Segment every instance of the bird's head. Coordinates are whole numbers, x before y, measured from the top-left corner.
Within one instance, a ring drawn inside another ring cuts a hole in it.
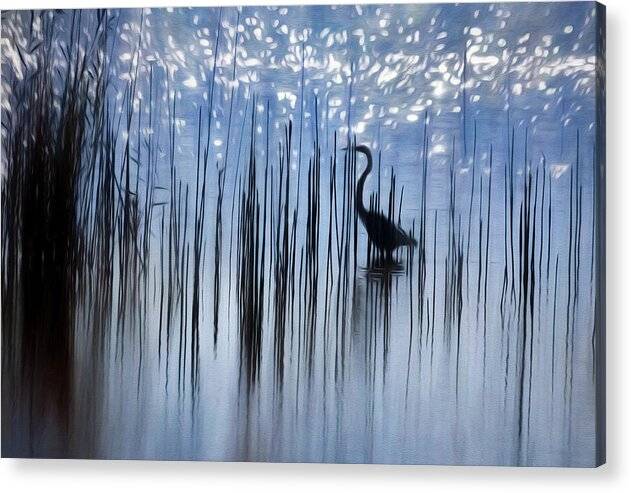
[[[349,146],[347,145],[342,147],[341,150],[344,151],[351,149],[356,152],[368,153],[370,152],[370,148],[366,145],[362,144],[352,144]]]

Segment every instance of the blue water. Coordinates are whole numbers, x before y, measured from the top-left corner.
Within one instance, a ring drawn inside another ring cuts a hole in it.
[[[114,121],[121,116],[116,153],[121,182],[126,145],[130,146],[132,183],[139,177],[138,198],[153,186],[156,208],[147,226],[151,232],[147,275],[134,281],[142,294],[123,315],[131,329],[121,336],[119,250],[115,249],[109,342],[99,369],[90,363],[90,298],[78,305],[74,384],[78,395],[97,404],[91,415],[81,397],[74,405],[78,429],[98,430],[88,455],[106,458],[591,466],[596,462],[596,397],[593,342],[598,294],[596,190],[600,163],[594,145],[599,137],[596,123],[597,19],[593,2],[534,4],[397,5],[147,9],[113,10],[104,55],[109,58],[109,97]],[[161,247],[170,243],[160,221],[168,223],[173,191],[182,205],[188,185],[188,224],[181,250],[190,254],[190,266],[182,271],[184,291],[193,291],[193,255],[199,173],[198,137],[208,157],[200,281],[199,360],[195,370],[191,353],[192,295],[174,295],[170,338],[164,333],[167,316],[158,296],[167,279]],[[364,202],[377,195],[380,209],[420,242],[416,250],[399,249],[394,267],[376,268],[367,258],[368,237],[343,184],[353,183],[366,166],[363,155],[349,162],[348,140],[370,146],[376,166],[367,179]],[[263,294],[261,325],[244,327],[244,294],[250,292],[240,261],[241,194],[252,157],[258,201]],[[280,371],[275,343],[278,324],[275,234],[284,217],[278,201],[288,209],[294,240],[293,296],[282,305],[286,320]],[[3,17],[3,73],[22,74],[16,48],[28,36],[29,12],[4,12]],[[261,337],[257,377],[250,383],[242,334],[251,328]],[[309,186],[315,146],[319,146],[319,208],[310,216]],[[215,229],[220,173],[225,173],[221,242]],[[55,39],[67,42],[73,12],[59,14]],[[526,210],[530,212],[527,265],[519,248]],[[313,255],[307,260],[309,217],[320,229]],[[94,13],[84,12],[82,38],[91,39]],[[11,87],[4,82],[3,114],[11,111]],[[102,374],[103,387],[90,388],[90,371]],[[286,131],[292,121],[291,156],[285,155]],[[280,194],[288,167],[289,199]],[[523,288],[523,269],[531,274],[529,287]],[[219,265],[220,290],[212,286]],[[58,45],[52,54],[65,66]],[[511,182],[515,208],[508,209]],[[214,342],[214,308],[219,316]]]

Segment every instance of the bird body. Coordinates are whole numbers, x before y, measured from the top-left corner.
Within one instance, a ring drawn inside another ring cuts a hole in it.
[[[377,211],[367,210],[363,202],[363,195],[364,187],[367,176],[371,173],[373,165],[371,150],[365,145],[356,145],[354,149],[365,156],[367,160],[367,165],[357,182],[356,195],[356,206],[359,217],[367,232],[370,241],[383,253],[390,257],[395,249],[402,247],[414,247],[418,244],[415,239],[409,235],[401,228],[391,220],[381,213]]]

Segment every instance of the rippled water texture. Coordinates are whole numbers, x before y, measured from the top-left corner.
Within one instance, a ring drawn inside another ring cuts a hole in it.
[[[593,466],[603,461],[603,355],[604,11],[591,2],[539,4],[402,5],[148,9],[2,12],[2,452],[4,456],[398,463]],[[384,250],[398,236],[403,247]]]

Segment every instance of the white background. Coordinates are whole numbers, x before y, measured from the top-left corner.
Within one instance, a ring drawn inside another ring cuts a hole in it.
[[[631,385],[631,334],[629,327],[631,308],[631,274],[629,267],[631,208],[631,97],[631,0],[604,0],[607,7],[607,319],[607,464],[597,469],[544,469],[468,467],[278,464],[204,463],[183,462],[34,460],[1,459],[0,464],[0,492],[41,491],[52,492],[86,491],[90,493],[102,492],[143,491],[151,489],[152,493],[191,493],[195,491],[291,491],[327,493],[338,491],[438,490],[443,489],[471,493],[497,491],[519,492],[568,491],[631,491],[631,399],[628,390]],[[205,0],[90,0],[81,2],[77,0],[0,0],[0,8],[47,8],[173,6],[232,4],[287,4],[330,3],[334,0]],[[338,0],[338,3],[358,3],[352,1]]]

